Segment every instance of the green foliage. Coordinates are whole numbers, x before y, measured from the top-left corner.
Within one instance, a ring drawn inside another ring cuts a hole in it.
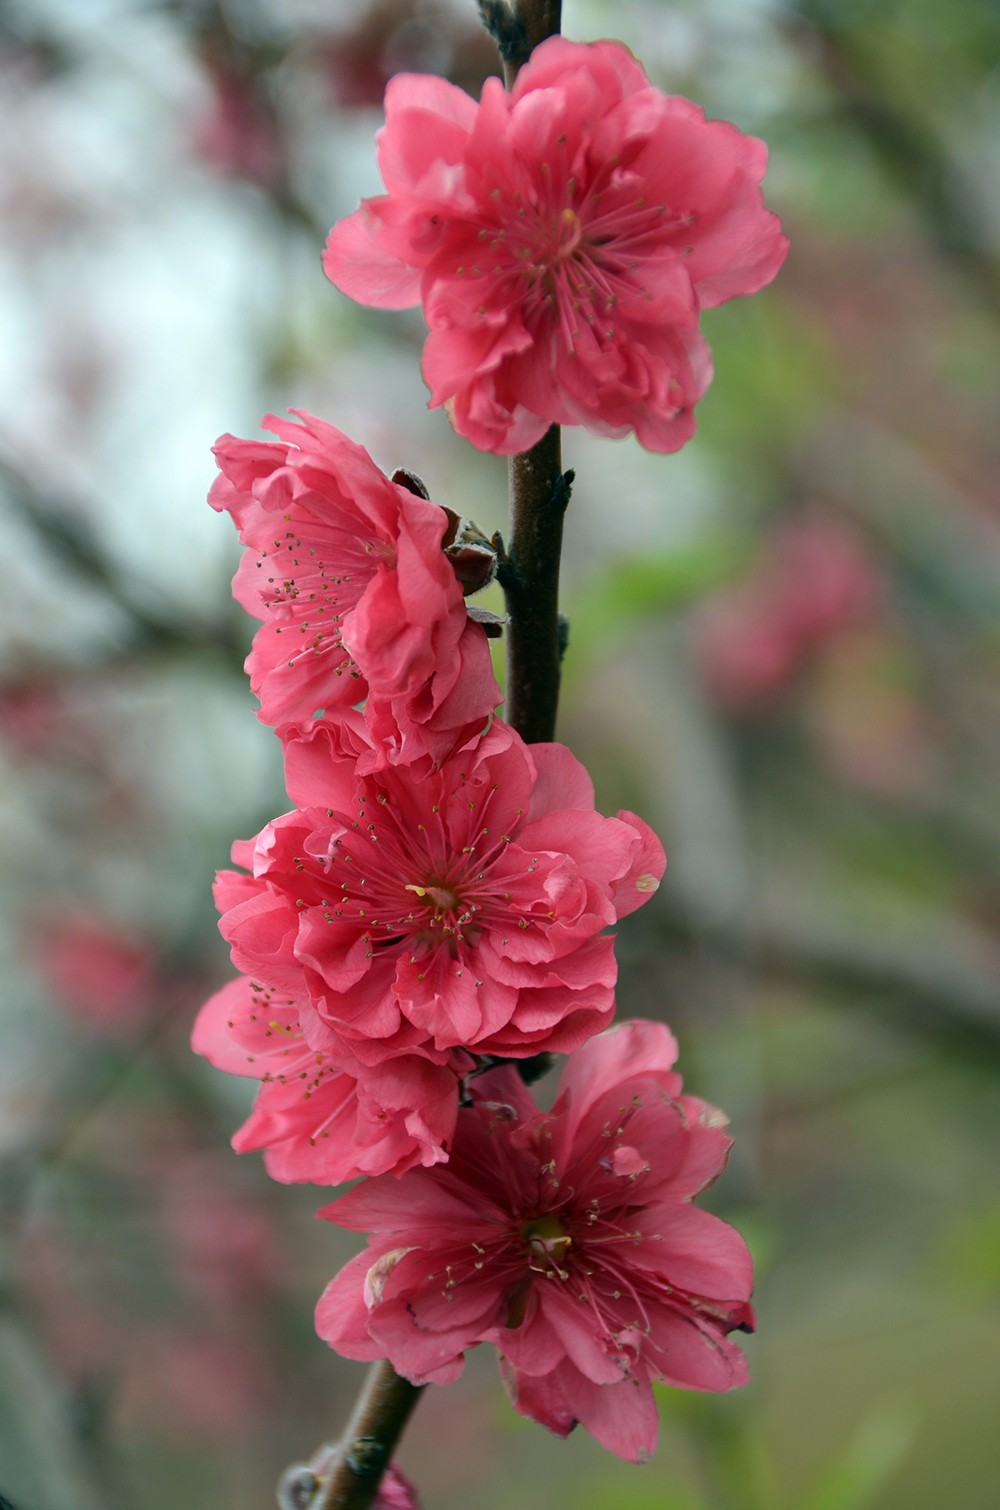
[[[569,697],[576,679],[586,675],[594,663],[614,653],[623,640],[649,622],[676,615],[699,601],[708,591],[734,579],[747,562],[748,547],[729,536],[720,534],[663,550],[655,548],[643,554],[617,558],[567,596],[566,607],[570,619],[572,652],[565,663],[564,674]]]
[[[919,1430],[919,1418],[914,1409],[895,1402],[883,1402],[872,1408],[853,1436],[813,1489],[800,1503],[799,1510],[868,1510],[879,1503],[879,1498],[910,1451]]]
[[[787,463],[791,451],[812,429],[836,395],[840,380],[823,329],[807,312],[779,299],[773,290],[751,300],[745,300],[705,314],[702,324],[713,348],[717,379],[699,411],[701,443],[718,451],[730,466],[738,466],[749,488],[759,487],[759,474]]]
[[[991,1197],[985,1204],[972,1210],[944,1234],[938,1248],[934,1270],[949,1289],[972,1301],[986,1300],[1000,1295],[1000,1198]]]

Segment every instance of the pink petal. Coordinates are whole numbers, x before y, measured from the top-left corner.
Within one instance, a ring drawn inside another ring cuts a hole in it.
[[[753,1281],[752,1262],[744,1241],[734,1229],[710,1213],[693,1206],[685,1204],[658,1209],[654,1206],[636,1216],[633,1224],[644,1240],[636,1248],[635,1263],[662,1275],[672,1287],[715,1300],[726,1301],[745,1301],[751,1294]]]
[[[358,783],[352,765],[370,742],[362,714],[349,710],[335,721],[319,720],[282,725],[276,730],[283,747],[286,787],[292,800],[301,808],[331,809],[351,815],[355,805]]]
[[[568,1367],[556,1368],[542,1376],[534,1376],[521,1370],[501,1354],[499,1359],[501,1378],[513,1406],[518,1412],[562,1437],[568,1436],[578,1423],[577,1415],[568,1400],[561,1378]]]
[[[637,1378],[628,1378],[616,1384],[597,1385],[577,1372],[572,1378],[567,1376],[563,1386],[567,1400],[580,1422],[605,1448],[628,1461],[639,1463],[647,1461],[655,1451],[658,1432],[658,1414],[651,1386]]]
[[[315,1324],[318,1335],[343,1356],[363,1361],[371,1361],[382,1356],[379,1346],[371,1338],[368,1327],[368,1310],[364,1303],[364,1278],[371,1265],[371,1253],[365,1252],[354,1257],[326,1287],[316,1307]]]
[[[664,1024],[640,1019],[624,1022],[586,1044],[571,1057],[564,1069],[554,1112],[565,1118],[567,1142],[571,1142],[582,1120],[597,1099],[626,1080],[650,1074],[661,1074],[671,1069],[677,1057],[678,1047],[676,1040]]]
[[[613,895],[618,918],[625,917],[645,903],[658,888],[666,866],[666,858],[663,845],[651,828],[633,813],[621,810],[618,815],[619,820],[634,830],[638,840],[634,848],[627,873],[613,884]]]
[[[360,303],[378,308],[404,309],[420,301],[420,269],[408,265],[383,247],[381,238],[382,222],[372,209],[379,201],[365,201],[358,210],[335,225],[330,232],[322,258],[323,269],[327,277],[343,292]]]
[[[540,1303],[547,1320],[560,1339],[568,1359],[583,1376],[595,1383],[604,1385],[622,1379],[624,1362],[609,1345],[588,1303],[569,1294],[567,1285],[550,1282],[540,1293]]]
[[[450,1240],[458,1232],[469,1232],[474,1239],[489,1231],[489,1219],[499,1216],[486,1201],[482,1212],[475,1211],[469,1203],[468,1193],[451,1189],[429,1171],[414,1169],[402,1180],[381,1177],[357,1186],[317,1214],[324,1219],[351,1230],[410,1234],[414,1241],[419,1236],[425,1243],[446,1237]]]
[[[582,763],[563,745],[555,743],[539,743],[531,745],[531,753],[537,772],[536,780],[525,821],[529,823],[564,809],[594,810],[595,802],[593,782]]]
[[[449,163],[461,162],[477,112],[476,102],[464,91],[432,74],[397,74],[388,81],[385,96],[386,126],[378,133],[378,161],[383,180],[389,192],[403,192],[417,186],[432,163],[442,158]]]

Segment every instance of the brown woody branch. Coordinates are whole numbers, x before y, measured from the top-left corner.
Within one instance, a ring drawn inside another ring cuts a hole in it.
[[[558,612],[558,591],[563,522],[572,475],[562,473],[560,429],[554,424],[531,450],[510,458],[508,470],[510,501],[506,560],[499,574],[508,613],[506,719],[528,743],[551,741],[555,734],[562,646]],[[522,57],[504,57],[505,82],[510,89],[520,67],[535,46],[561,29],[561,0],[518,0],[513,11],[514,22],[525,40]]]
[[[560,428],[553,425],[531,451],[509,458],[510,522],[506,553],[497,570],[504,591],[508,616],[506,719],[528,743],[553,740],[559,692],[561,651],[558,606],[559,571],[564,515],[573,474],[562,472]]]

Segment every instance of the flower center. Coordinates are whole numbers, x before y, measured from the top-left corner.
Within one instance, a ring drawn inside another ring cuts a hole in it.
[[[352,611],[376,569],[374,562],[381,561],[394,570],[397,552],[390,543],[358,536],[345,538],[345,530],[297,519],[288,513],[284,519],[291,526],[260,545],[257,564],[261,572],[259,587],[262,602],[273,617],[273,633],[282,636],[290,667],[310,655],[330,656],[329,675],[339,677],[346,671],[356,677],[351,651],[341,637],[342,620]]]
[[[448,887],[435,884],[429,884],[425,886],[414,884],[407,884],[404,889],[415,894],[419,898],[428,898],[433,904],[438,914],[456,910],[460,905],[460,898],[457,893]]]
[[[574,210],[568,207],[563,209],[557,225],[554,239],[553,254],[556,261],[569,258],[575,253],[581,241],[583,234],[582,222]]]
[[[529,1256],[529,1267],[537,1272],[562,1274],[558,1267],[558,1261],[565,1257],[573,1241],[556,1214],[549,1213],[528,1222],[521,1227],[521,1236],[527,1245]]]

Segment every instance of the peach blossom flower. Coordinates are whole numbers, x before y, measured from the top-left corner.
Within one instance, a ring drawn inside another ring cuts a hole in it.
[[[220,872],[215,892],[235,968],[273,991],[309,1001],[299,1014],[307,1043],[337,1060],[346,1050],[370,1066],[394,1055],[419,1052],[443,1062],[454,1048],[514,1057],[575,1047],[611,1021],[616,966],[610,926],[650,898],[666,866],[662,847],[648,826],[630,812],[606,818],[595,811],[592,783],[580,763],[560,744],[527,745],[501,720],[434,769],[429,764],[372,766],[376,751],[363,716],[349,711],[341,719],[283,727],[287,789],[298,807],[269,824],[254,840],[234,847],[234,860],[252,873]],[[371,760],[360,760],[367,741]]]
[[[349,1262],[327,1288],[317,1307],[317,1330],[339,1353],[359,1360],[387,1356],[396,1370],[415,1382],[451,1383],[462,1370],[465,1350],[483,1341],[497,1346],[505,1385],[517,1409],[564,1436],[579,1422],[610,1450],[633,1461],[648,1457],[655,1445],[658,1421],[652,1381],[703,1390],[727,1390],[746,1382],[746,1360],[726,1333],[753,1329],[751,1261],[741,1237],[725,1223],[689,1203],[723,1171],[730,1144],[720,1112],[686,1094],[673,1067],[677,1045],[664,1025],[640,1020],[595,1038],[569,1058],[552,1112],[540,1112],[511,1066],[472,1081],[474,1104],[461,1110],[449,1164],[361,1184],[319,1214],[342,1227],[373,1232],[367,1250]]]
[[[766,166],[766,146],[724,122],[707,120],[698,106],[655,89],[632,54],[618,42],[577,43],[557,35],[538,45],[508,94],[497,79],[487,79],[479,104],[457,87],[431,75],[401,74],[386,90],[386,124],[379,136],[379,164],[387,193],[367,200],[331,231],[324,258],[326,274],[343,291],[363,304],[394,309],[421,303],[429,331],[422,364],[433,406],[446,405],[455,428],[479,448],[505,455],[526,450],[554,423],[582,424],[595,433],[619,437],[633,431],[644,446],[659,453],[678,450],[694,432],[693,408],[712,380],[711,355],[698,327],[699,311],[761,288],[776,275],[788,248],[777,218],[763,208],[760,186]]]
[[[246,664],[265,723],[308,717],[321,707],[333,713],[371,694],[391,701],[401,722],[423,733],[428,745],[441,754],[464,732],[480,730],[500,700],[483,627],[469,621],[461,588],[442,543],[453,522],[447,511],[388,479],[362,448],[332,426],[299,410],[302,425],[269,415],[264,422],[279,438],[277,442],[246,441],[225,434],[214,449],[221,472],[208,501],[231,515],[247,550],[234,577],[234,596],[248,612],[262,621]]]

